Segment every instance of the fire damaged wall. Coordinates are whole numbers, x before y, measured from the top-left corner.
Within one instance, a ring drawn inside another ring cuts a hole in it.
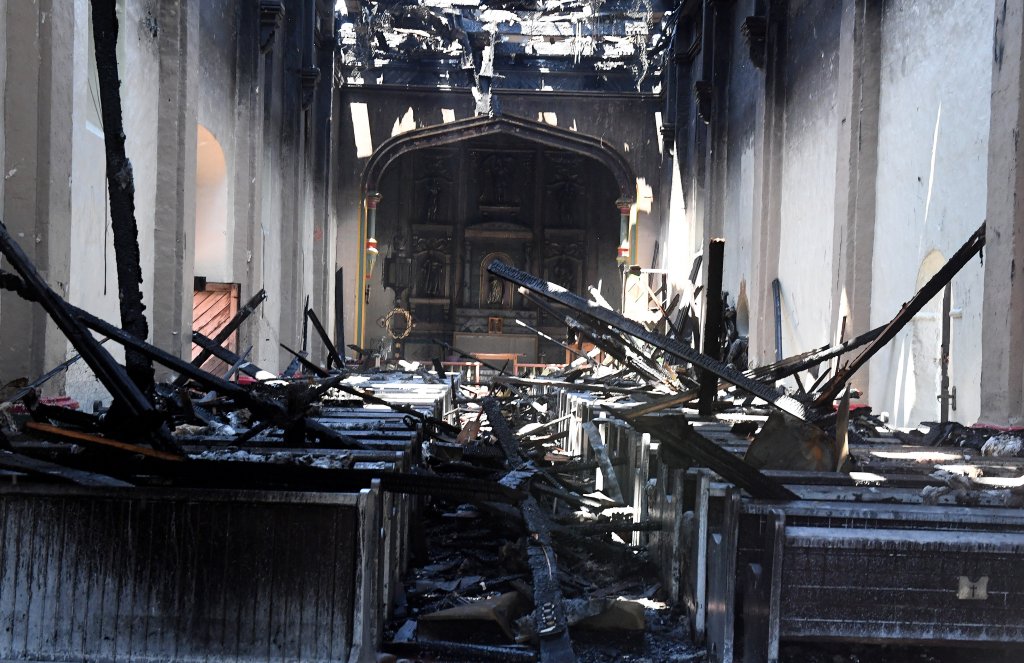
[[[853,0],[835,3],[740,1],[735,3],[685,2],[681,8],[673,44],[675,68],[665,73],[665,115],[674,130],[673,153],[661,163],[671,198],[659,240],[668,247],[663,264],[679,288],[686,280],[691,262],[673,256],[700,252],[714,236],[726,238],[724,285],[742,333],[750,333],[750,360],[763,364],[776,357],[776,320],[772,281],[779,279],[781,354],[786,356],[852,337],[886,322],[985,219],[994,11],[989,4],[938,6],[913,0],[881,3]],[[941,387],[942,306],[940,294],[893,342],[854,377],[854,385],[876,410],[888,412],[901,426],[939,418],[940,397],[957,405],[950,418],[971,423],[979,418],[982,309],[986,289],[980,261],[973,261],[954,281],[947,325],[950,349],[947,387]]]
[[[318,0],[276,2],[127,0],[117,3],[119,76],[127,154],[132,166],[143,280],[142,290],[153,343],[184,356],[190,352],[194,277],[237,285],[243,301],[265,286],[269,296],[259,315],[241,329],[238,347],[254,346],[252,360],[275,371],[287,363],[278,344],[301,345],[301,304],[306,298],[329,327],[333,319],[334,215],[329,178],[330,124],[336,43],[333,4]],[[68,3],[19,4],[5,15],[5,58],[17,61],[17,76],[5,80],[4,153],[4,217],[55,288],[77,306],[118,321],[116,276],[103,164],[105,158],[89,0]],[[37,309],[2,294],[0,301],[5,353],[0,359],[0,378],[34,377],[71,354],[68,344]],[[87,406],[107,396],[86,367],[74,365],[66,378],[48,385],[53,392],[64,391]],[[50,198],[40,195],[39,183],[46,183]]]

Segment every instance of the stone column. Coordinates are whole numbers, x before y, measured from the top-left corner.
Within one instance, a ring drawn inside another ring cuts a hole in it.
[[[42,0],[36,3],[12,2],[0,7],[5,16],[6,32],[3,46],[5,63],[3,111],[2,194],[2,219],[52,288],[66,298],[69,272],[70,228],[70,187],[72,132],[72,76],[73,40],[67,36],[75,33],[73,4],[54,0]],[[39,306],[22,301],[15,293],[0,293],[0,383],[19,377],[35,378],[48,367],[61,362],[65,357],[67,341]],[[61,388],[59,379],[50,389]]]
[[[189,0],[164,0],[160,3],[159,57],[160,97],[157,121],[157,152],[158,156],[152,277],[154,282],[150,334],[152,342],[168,352],[187,358],[191,350],[192,303],[193,297],[197,108],[195,103],[197,79],[191,72],[197,71],[198,4]],[[157,367],[157,379],[167,379],[168,371]]]
[[[870,324],[877,164],[881,50],[881,8],[872,0],[843,0],[839,49],[840,85],[837,101],[841,118],[838,141],[835,196],[835,214],[833,248],[834,279],[833,283],[831,329],[833,342],[839,342],[841,333],[848,339],[868,331]],[[870,364],[866,365],[855,374],[853,381],[866,400]]]
[[[1016,273],[1018,264],[1024,269],[1024,146],[1019,138],[1024,123],[1024,74],[1024,7],[1020,3],[997,0],[996,5],[993,57],[990,134],[989,143],[986,246],[984,250],[984,284],[981,380],[981,405],[980,422],[999,425],[1024,425],[1024,281]]]

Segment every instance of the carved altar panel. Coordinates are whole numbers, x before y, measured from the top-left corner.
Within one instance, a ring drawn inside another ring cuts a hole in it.
[[[589,202],[586,198],[586,187],[581,165],[583,160],[577,155],[568,153],[547,151],[544,155],[545,164],[544,175],[544,193],[547,228],[579,228],[585,224]]]
[[[476,210],[480,222],[499,221],[521,223],[521,210],[530,208],[533,192],[534,152],[525,150],[490,150],[477,149],[469,151],[471,200],[476,202]]]
[[[411,219],[414,224],[427,224],[450,223],[455,215],[456,184],[458,165],[458,150],[424,150],[416,155],[415,176],[412,183],[412,212]]]
[[[585,234],[581,231],[546,229],[545,236],[543,262],[545,279],[562,286],[572,292],[580,293],[584,287],[583,278],[585,263],[586,241]]]
[[[414,284],[412,301],[423,303],[434,302],[447,304],[450,296],[451,268],[451,238],[447,235],[417,235],[413,237],[412,247]]]

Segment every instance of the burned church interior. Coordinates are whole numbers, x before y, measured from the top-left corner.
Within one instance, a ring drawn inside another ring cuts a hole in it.
[[[184,661],[658,663],[1008,663],[1024,657],[1024,285],[1015,275],[1024,240],[1024,3],[997,0],[0,0],[0,661]]]

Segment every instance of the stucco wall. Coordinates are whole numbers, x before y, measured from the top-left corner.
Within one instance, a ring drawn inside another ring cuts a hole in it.
[[[883,13],[878,165],[871,326],[887,321],[916,290],[923,261],[934,251],[947,259],[985,219],[990,104],[993,10],[990,3],[963,3],[952,0],[933,1],[891,0]],[[889,411],[897,425],[938,418],[937,385],[938,343],[941,331],[937,300],[874,358],[871,368],[870,392],[874,409]],[[950,418],[971,423],[977,420],[980,402],[981,311],[984,291],[982,263],[976,258],[953,280],[951,374],[957,393],[957,409]]]
[[[833,222],[835,218],[835,176],[839,119],[836,106],[840,14],[830,5],[809,0],[790,3],[787,25],[786,57],[784,65],[784,103],[781,188],[781,219],[778,273],[782,288],[784,354],[788,356],[830,342],[830,331]],[[756,287],[769,288],[771,283],[761,283]]]

